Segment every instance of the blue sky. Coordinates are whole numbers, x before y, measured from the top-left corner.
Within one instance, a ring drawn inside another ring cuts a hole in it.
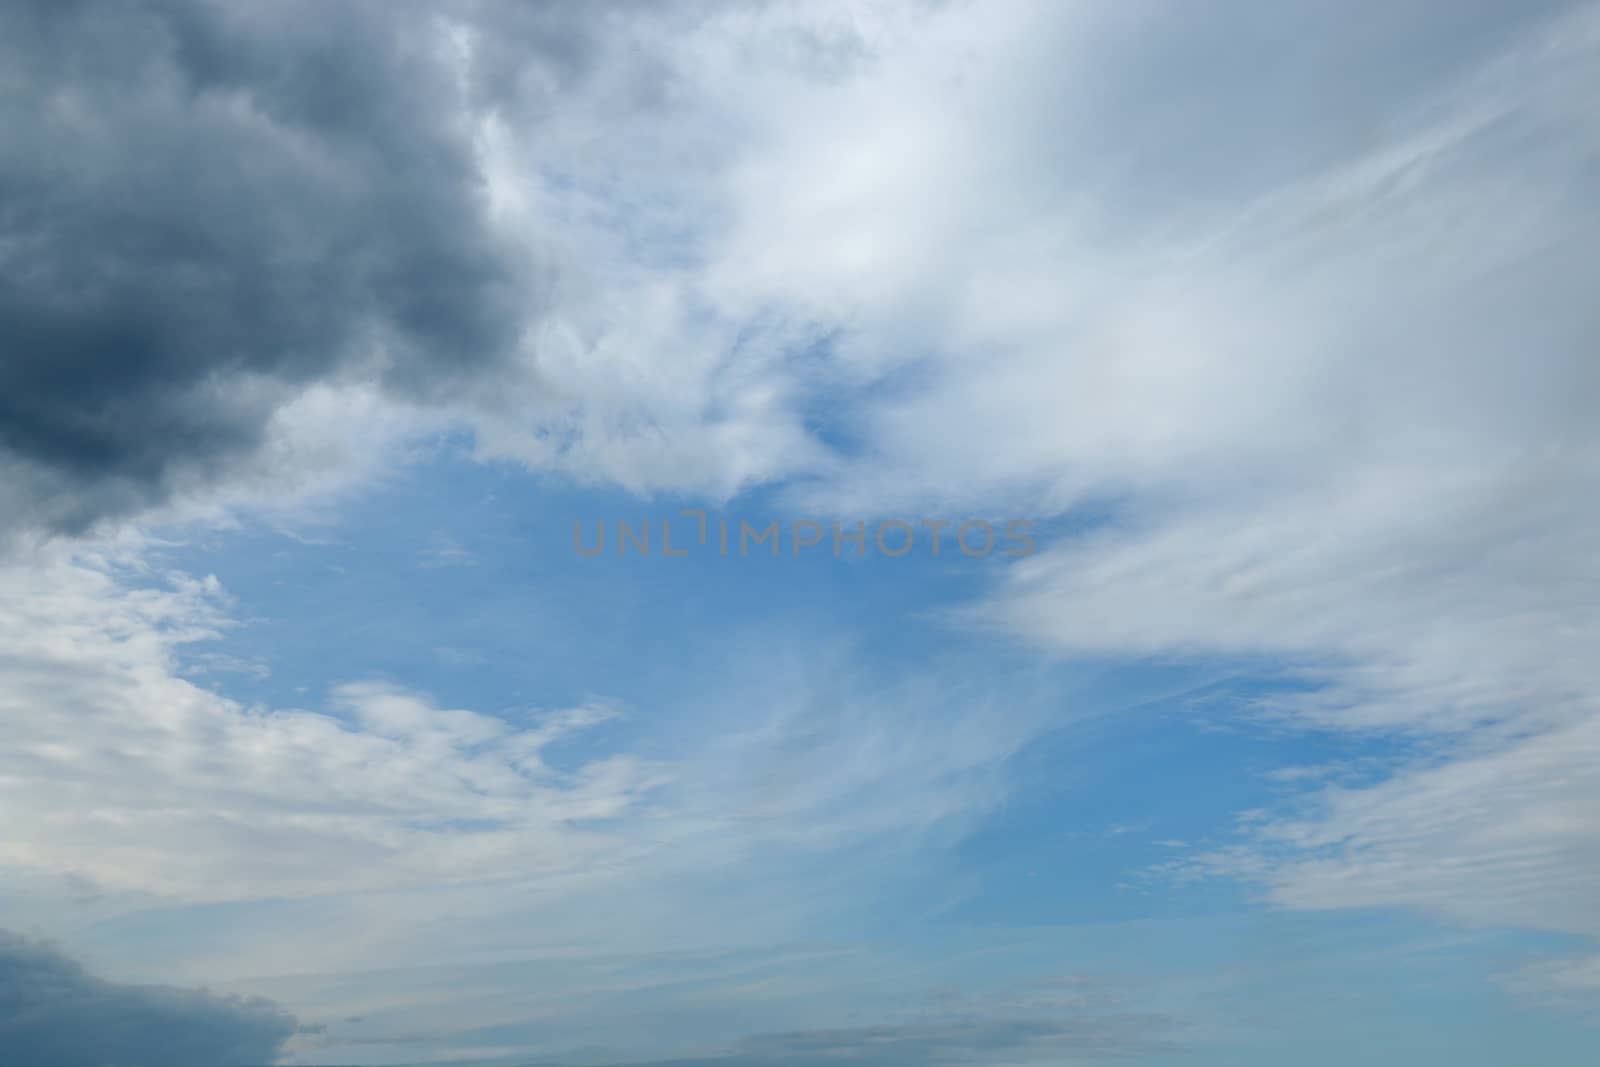
[[[1600,713],[1594,339],[1599,10],[1592,4],[1239,5],[871,2],[606,4],[255,5],[175,2],[20,5],[0,18],[0,188],[17,191],[0,231],[0,747],[0,1055],[47,1067],[232,1064],[859,1065],[1589,1065],[1599,1038]],[[777,524],[781,551],[739,551],[739,529]],[[961,526],[999,531],[994,551],[963,552]],[[621,524],[653,531],[650,553],[618,550]],[[865,549],[835,552],[832,531],[862,524]]]
[[[1566,938],[1452,927],[1389,911],[1288,913],[1265,902],[1256,881],[1184,871],[1188,857],[1238,843],[1243,823],[1314,797],[1322,783],[1283,772],[1340,765],[1351,782],[1378,781],[1415,756],[1407,739],[1293,727],[1251,711],[1264,697],[1304,689],[1276,663],[1236,657],[1054,658],[962,621],[957,611],[994,583],[991,564],[961,555],[834,558],[828,545],[781,556],[579,556],[571,542],[571,523],[677,521],[680,502],[553,484],[514,467],[478,464],[451,442],[302,526],[253,524],[170,538],[143,555],[155,574],[213,574],[227,592],[228,626],[178,653],[176,673],[245,707],[308,709],[360,725],[334,694],[353,680],[426,695],[434,704],[522,722],[543,710],[600,702],[620,716],[554,746],[547,762],[565,770],[622,751],[683,763],[718,736],[758,727],[785,690],[802,689],[808,702],[792,734],[699,769],[711,786],[758,805],[767,789],[798,791],[852,757],[854,700],[870,722],[881,704],[905,704],[903,745],[955,728],[1002,735],[1000,750],[953,776],[968,805],[921,826],[914,844],[819,840],[735,860],[706,881],[674,873],[660,890],[675,909],[717,903],[761,927],[764,937],[690,935],[633,956],[616,944],[586,955],[583,940],[497,952],[496,937],[544,910],[524,903],[476,922],[469,911],[442,921],[449,943],[375,970],[242,974],[223,988],[266,992],[327,1033],[301,1036],[295,1062],[398,1061],[498,1048],[491,1058],[661,1059],[661,1049],[712,1050],[755,1033],[994,1013],[985,999],[1035,1001],[1066,980],[1066,1006],[1134,1016],[1138,1063],[1272,1063],[1290,1054],[1329,1064],[1404,1051],[1415,1062],[1498,1064],[1537,1048],[1544,1062],[1580,1062],[1594,1035],[1583,1015],[1508,995],[1502,979],[1548,956],[1582,951]],[[360,898],[245,899],[201,907],[144,906],[78,925],[74,936],[97,955],[156,978],[194,953],[208,961],[359,905]],[[590,991],[571,1021],[525,1021],[503,1007],[458,1030],[444,1008],[416,1033],[414,998],[449,992],[450,1004],[561,1004],[572,968]],[[873,822],[871,782],[847,789],[829,818]],[[710,512],[763,526],[776,511],[760,498]],[[1094,516],[1044,525],[1041,544],[1098,527]],[[744,812],[736,801],[712,816],[720,826],[783,817]]]

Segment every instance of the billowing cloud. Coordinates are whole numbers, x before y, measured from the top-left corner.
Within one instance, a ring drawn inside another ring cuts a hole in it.
[[[391,389],[412,397],[450,393],[506,356],[543,290],[488,228],[452,58],[429,15],[390,20],[369,4],[316,13],[305,6],[112,3],[10,4],[2,19],[6,140],[0,317],[9,355],[0,367],[0,447],[21,517],[67,528],[145,506],[190,483],[212,479],[258,447],[272,413],[309,383],[346,375],[375,376]]]
[[[295,1018],[268,1000],[227,997],[167,987],[120,984],[98,978],[52,947],[0,930],[0,1061],[50,1067],[257,1067],[275,1062],[282,1045],[297,1029]]]
[[[617,227],[586,224],[593,213],[561,198],[588,150],[570,140],[575,119],[641,129],[669,110],[681,57],[663,58],[659,23],[693,22],[698,5],[659,15],[628,5],[421,4],[277,5],[100,0],[9,5],[0,19],[0,109],[7,148],[0,170],[0,326],[8,351],[0,366],[0,502],[8,524],[72,531],[178,499],[204,498],[275,463],[299,464],[303,424],[283,415],[315,388],[342,390],[359,409],[376,395],[398,410],[490,417],[491,449],[644,487],[675,478],[717,482],[703,467],[734,463],[728,488],[775,471],[777,449],[804,444],[792,431],[762,429],[762,414],[782,422],[781,405],[738,375],[716,386],[732,333],[689,329],[694,294],[671,279],[631,275],[605,248]],[[630,387],[644,348],[681,350]],[[606,155],[584,177],[588,196],[619,161]],[[663,448],[678,459],[637,472],[629,465]]]

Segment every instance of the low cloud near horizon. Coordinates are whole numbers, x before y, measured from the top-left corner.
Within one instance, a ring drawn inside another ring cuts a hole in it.
[[[258,1067],[275,1062],[284,1044],[297,1029],[296,1018],[264,998],[239,998],[165,986],[121,984],[98,978],[54,947],[0,929],[0,1062],[18,1067]]]

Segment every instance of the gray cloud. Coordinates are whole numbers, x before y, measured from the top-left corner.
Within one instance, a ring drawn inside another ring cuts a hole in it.
[[[270,1064],[296,1029],[295,1019],[268,1000],[227,997],[167,987],[126,985],[98,979],[53,948],[0,930],[0,1062],[37,1067],[219,1067]]]
[[[180,487],[210,482],[258,446],[271,414],[302,386],[342,374],[367,376],[404,399],[444,400],[502,363],[546,290],[527,254],[513,255],[491,231],[474,158],[468,106],[494,87],[466,85],[433,9],[370,4],[250,6],[154,0],[10,3],[0,17],[0,123],[6,144],[0,167],[0,429],[0,476],[20,487],[22,520],[69,530],[161,501]],[[556,89],[586,62],[585,24],[573,15],[563,26],[519,18],[525,63],[549,66]]]
[[[1166,1017],[1127,1014],[1058,1019],[1033,1018],[960,1020],[793,1032],[753,1036],[728,1049],[707,1056],[649,1061],[650,1067],[794,1067],[822,1063],[896,1067],[933,1064],[1094,1062],[1167,1047],[1173,1020]]]

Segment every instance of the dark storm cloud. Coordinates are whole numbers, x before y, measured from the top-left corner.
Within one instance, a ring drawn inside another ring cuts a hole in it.
[[[239,999],[165,987],[115,984],[89,975],[84,969],[52,948],[0,931],[0,1063],[41,1067],[219,1067],[272,1064],[286,1039],[296,1031],[295,1019],[268,1001]]]
[[[463,104],[514,80],[505,69],[465,86],[432,7],[421,4],[224,4],[159,0],[40,0],[0,5],[0,490],[8,521],[72,529],[160,501],[179,485],[213,480],[257,445],[272,411],[305,384],[346,372],[380,345],[391,355],[378,374],[384,387],[416,400],[445,401],[494,371],[548,289],[524,257],[511,256],[489,229]],[[450,13],[507,22],[486,36],[549,74],[531,81],[557,94],[592,62],[599,45],[583,5],[557,5],[563,16],[476,5],[450,5]]]

